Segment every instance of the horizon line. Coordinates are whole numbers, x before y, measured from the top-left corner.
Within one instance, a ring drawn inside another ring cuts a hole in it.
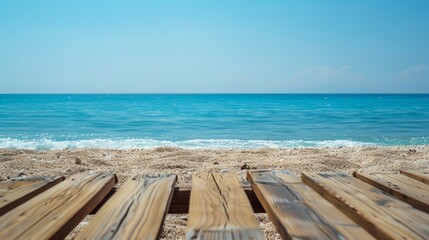
[[[319,95],[323,94],[336,95],[342,95],[346,94],[353,95],[364,95],[362,94],[371,95],[428,95],[429,92],[423,93],[408,93],[394,92],[376,93],[378,92],[370,93],[360,92],[338,93],[330,92],[326,93],[320,92],[322,93],[313,92],[305,93],[286,93],[288,92],[280,93],[260,93],[256,92],[242,93],[233,93],[235,92],[227,93],[203,93],[205,92],[197,93],[165,93],[161,92],[157,93],[130,93],[108,92],[99,93],[93,92],[87,92],[77,93],[75,92],[71,93],[63,92],[55,93],[43,92],[39,93],[37,92],[33,93],[23,92],[14,92],[10,93],[6,92],[0,92],[0,95],[67,95],[65,94],[72,95]]]

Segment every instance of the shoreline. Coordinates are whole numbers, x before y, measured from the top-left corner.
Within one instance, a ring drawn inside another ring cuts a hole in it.
[[[231,149],[193,149],[169,147],[161,147],[146,149],[108,149],[86,148],[73,148],[45,150],[11,149],[0,149],[0,180],[21,176],[59,175],[67,177],[75,173],[95,171],[109,171],[117,174],[121,183],[128,177],[140,173],[159,172],[169,172],[178,174],[180,183],[189,183],[192,173],[198,171],[230,171],[237,172],[241,180],[244,180],[244,172],[248,169],[287,169],[295,173],[300,173],[304,171],[343,171],[348,173],[359,170],[378,171],[397,171],[401,169],[416,169],[429,168],[429,145],[416,145],[412,146],[371,146],[349,147],[332,147],[310,148],[305,147],[285,148]]]
[[[54,139],[47,137],[21,138],[0,136],[0,149],[18,149],[41,150],[81,149],[105,149],[120,150],[143,149],[151,149],[161,147],[167,147],[180,148],[192,150],[197,149],[211,149],[215,150],[246,149],[277,148],[323,148],[327,147],[331,148],[346,147],[374,147],[415,146],[422,146],[429,145],[429,137],[385,138],[381,139],[377,138],[345,139],[338,138],[330,139],[289,139],[279,140],[257,139],[221,138],[210,138],[206,139],[200,138],[195,138],[182,140],[143,138],[99,138],[94,136],[89,139],[85,138],[79,139]]]
[[[417,146],[400,146],[378,147],[374,146],[356,147],[295,148],[227,149],[187,149],[168,147],[161,147],[149,149],[130,149],[126,150],[112,149],[80,149],[42,150],[10,149],[0,149],[0,180],[3,181],[13,177],[48,176],[63,176],[68,177],[74,174],[96,171],[103,171],[114,172],[118,177],[118,187],[128,178],[138,174],[160,172],[174,173],[178,175],[177,185],[184,186],[190,186],[192,174],[199,171],[231,171],[236,173],[241,182],[245,181],[246,170],[259,169],[286,169],[298,174],[308,171],[326,172],[333,171],[351,173],[358,170],[369,171],[398,171],[402,169],[414,170],[419,169],[429,169],[429,145],[421,145]],[[187,214],[168,214],[165,221],[161,239],[184,239],[188,219]],[[255,215],[267,239],[281,239],[265,212]],[[65,238],[69,240],[73,239],[91,220],[93,216],[89,215]]]

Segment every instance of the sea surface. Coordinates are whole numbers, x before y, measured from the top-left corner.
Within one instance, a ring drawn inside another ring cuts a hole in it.
[[[377,145],[381,146],[398,145],[422,145],[429,144],[429,95],[388,95],[372,94],[368,95],[350,94],[333,95],[327,94],[281,94],[277,95],[241,94],[215,94],[211,95],[187,94],[132,95],[88,94],[77,95],[69,94],[41,95],[3,94],[0,98],[0,148],[47,149],[78,148],[149,148],[163,146],[190,148],[249,148],[272,147],[327,147]]]

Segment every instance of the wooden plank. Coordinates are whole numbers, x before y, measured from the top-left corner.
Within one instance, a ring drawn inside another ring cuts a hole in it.
[[[330,203],[301,181],[300,179],[290,172],[285,170],[261,170],[259,171],[248,171],[247,176],[257,196],[266,210],[277,230],[284,239],[374,239],[371,235],[337,209]]]
[[[188,187],[176,186],[174,192],[173,196],[168,213],[171,214],[185,214],[189,213],[189,204],[191,189],[191,187]],[[259,201],[250,185],[242,185],[243,189],[245,192],[252,206],[254,212],[257,213],[265,213],[265,211]]]
[[[401,171],[401,173],[407,176],[415,179],[424,183],[429,184],[429,170],[408,170],[404,171]]]
[[[235,174],[231,173],[195,173],[192,179],[192,189],[191,193],[188,226],[188,230],[185,239],[264,239],[264,237],[254,214],[250,203]]]
[[[362,173],[356,172],[355,177],[376,187],[387,193],[392,195],[404,201],[417,208],[426,212],[429,212],[429,185],[413,179],[401,174],[395,173]]]
[[[429,239],[429,215],[414,208],[410,205],[382,192],[382,191],[364,182],[343,173],[304,173],[302,176],[303,181],[336,206],[354,221],[363,227],[375,237],[381,239]]]
[[[57,176],[55,177],[39,177],[17,178],[13,179],[4,182],[0,182],[0,216],[4,215],[4,214],[28,200],[41,193],[60,182],[64,180],[64,177]]]
[[[108,173],[94,173],[92,174],[79,174],[71,177],[49,189],[0,217],[0,239],[62,239],[95,207],[114,186],[116,182],[116,178],[114,174]]]
[[[173,194],[174,187],[177,177],[173,174],[146,174],[139,175],[130,179],[120,187],[118,191],[105,203],[88,225],[77,237],[78,239],[158,239],[161,232],[163,222],[166,214]]]

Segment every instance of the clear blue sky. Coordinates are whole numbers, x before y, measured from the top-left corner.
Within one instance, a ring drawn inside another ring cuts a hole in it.
[[[0,1],[0,92],[7,93],[227,93],[282,93],[421,92],[429,93],[429,1],[425,0],[369,0],[349,1],[339,0],[309,1],[305,0],[287,1],[104,1]]]

